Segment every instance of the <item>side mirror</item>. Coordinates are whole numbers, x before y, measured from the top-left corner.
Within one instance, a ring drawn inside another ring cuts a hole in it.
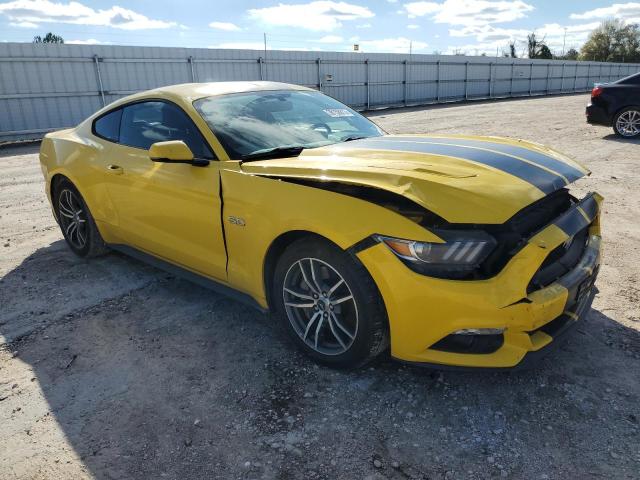
[[[164,163],[179,163],[202,167],[209,165],[209,160],[205,159],[195,158],[188,146],[183,141],[177,140],[172,141],[156,142],[149,149],[149,156],[152,161]]]

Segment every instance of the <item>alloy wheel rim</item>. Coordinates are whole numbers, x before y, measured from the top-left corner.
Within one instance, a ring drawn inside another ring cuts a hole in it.
[[[620,115],[617,120],[616,125],[617,130],[624,136],[630,137],[640,134],[640,111],[634,110],[630,110]]]
[[[62,229],[67,240],[77,249],[82,249],[86,245],[87,239],[87,218],[83,208],[82,204],[76,194],[72,191],[68,189],[63,189],[59,196],[58,203],[58,211]]]
[[[286,273],[283,285],[283,299],[288,320],[296,333],[305,344],[317,352],[326,355],[338,355],[346,352],[352,346],[358,332],[358,311],[355,299],[347,283],[337,270],[324,261],[314,258],[303,258],[292,264]]]

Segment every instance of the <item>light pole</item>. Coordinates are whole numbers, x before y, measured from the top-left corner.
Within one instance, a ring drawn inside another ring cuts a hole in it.
[[[564,58],[565,52],[566,38],[567,28],[568,27],[564,27],[564,30],[563,45],[562,55]]]
[[[267,38],[266,31],[264,34],[263,32],[264,49],[265,69],[265,81],[267,78],[268,73],[267,60]]]

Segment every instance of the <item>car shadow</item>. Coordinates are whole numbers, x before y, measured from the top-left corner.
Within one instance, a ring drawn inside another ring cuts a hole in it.
[[[462,455],[466,470],[487,469],[487,454],[515,458],[512,473],[517,477],[532,473],[522,455],[555,455],[560,447],[579,453],[587,440],[606,455],[608,438],[625,434],[636,396],[620,397],[604,388],[622,389],[640,354],[640,333],[594,309],[565,345],[533,370],[512,373],[444,372],[406,366],[384,358],[368,368],[347,372],[318,367],[294,350],[270,318],[236,302],[115,253],[89,262],[75,258],[59,242],[35,252],[2,278],[0,301],[18,295],[24,311],[8,319],[6,312],[0,315],[0,335],[12,330],[12,322],[28,318],[33,325],[7,345],[16,357],[10,360],[31,370],[32,379],[12,390],[0,407],[27,402],[7,417],[9,422],[24,422],[24,429],[10,429],[14,445],[36,441],[45,419],[54,423],[93,479],[121,478],[360,478],[376,471],[372,458],[397,459],[400,465],[387,473],[393,478],[417,478],[439,476],[448,455]],[[572,473],[609,476],[613,473],[598,455],[588,458],[577,455]],[[48,287],[56,290],[42,305],[26,301],[18,288],[44,293]],[[621,406],[617,421],[600,421],[614,397]],[[28,457],[34,464],[51,462],[46,448]],[[47,403],[39,409],[29,401],[40,394]],[[84,292],[86,301],[64,306]],[[118,290],[117,283],[126,283],[124,291]]]
[[[605,140],[621,143],[626,144],[636,144],[640,143],[640,137],[634,138],[625,138],[620,136],[613,133],[602,137]]]
[[[22,142],[0,143],[0,158],[19,155],[27,155],[31,154],[38,153],[40,149],[40,141],[30,141],[26,142]]]

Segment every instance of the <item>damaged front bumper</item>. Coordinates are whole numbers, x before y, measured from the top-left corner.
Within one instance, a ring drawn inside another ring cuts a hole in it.
[[[411,271],[380,243],[360,252],[358,256],[371,273],[384,299],[390,323],[392,356],[400,360],[419,363],[464,367],[505,368],[528,364],[558,343],[559,338],[588,313],[595,289],[594,284],[600,262],[601,241],[599,219],[600,195],[590,194],[529,239],[526,244],[496,276],[485,280],[461,281],[432,278]],[[545,264],[545,259],[555,250],[586,229],[586,242],[578,260],[569,270],[542,288],[532,289],[532,281]],[[491,336],[460,337],[461,333],[491,331]]]

